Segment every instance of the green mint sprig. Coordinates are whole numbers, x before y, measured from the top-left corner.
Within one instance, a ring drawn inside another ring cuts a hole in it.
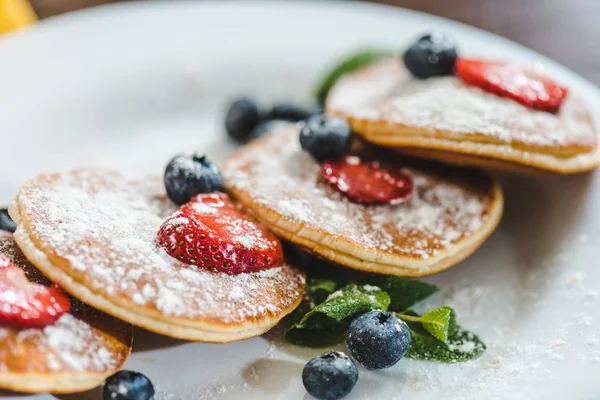
[[[444,343],[448,343],[448,337],[451,332],[451,324],[455,327],[455,313],[453,309],[447,306],[442,306],[426,313],[421,316],[399,313],[395,313],[398,317],[406,322],[418,322],[422,324],[423,328],[429,332],[433,336]]]
[[[390,298],[387,293],[378,288],[373,289],[370,285],[360,286],[352,284],[344,287],[338,291],[332,293],[321,303],[316,305],[287,328],[285,336],[287,340],[293,343],[307,347],[326,347],[343,341],[350,320],[359,314],[375,309],[387,309],[390,303]],[[313,298],[307,301],[312,302]]]
[[[322,79],[318,85],[314,93],[314,98],[319,105],[323,106],[328,93],[338,79],[345,75],[365,66],[381,59],[390,57],[396,55],[393,51],[377,49],[365,49],[347,56],[338,62]]]
[[[349,325],[353,318],[365,312],[375,309],[395,312],[397,316],[406,322],[412,334],[412,342],[407,357],[415,359],[448,363],[467,361],[480,355],[486,348],[482,341],[474,334],[456,324],[456,314],[453,309],[447,306],[440,307],[421,315],[410,310],[413,306],[437,291],[436,287],[424,282],[408,278],[367,274],[349,271],[337,280],[332,279],[332,271],[328,271],[328,267],[322,265],[315,271],[321,278],[309,278],[305,297],[300,307],[289,317],[285,337],[289,342],[306,347],[327,347],[343,342]]]
[[[448,325],[448,334],[446,342],[443,342],[434,336],[427,330],[422,322],[405,321],[409,327],[412,337],[411,346],[406,357],[418,360],[452,363],[468,361],[482,354],[486,349],[485,345],[478,336],[456,324],[456,318],[454,310],[449,307],[452,310]],[[416,313],[408,312],[409,315],[418,316]]]

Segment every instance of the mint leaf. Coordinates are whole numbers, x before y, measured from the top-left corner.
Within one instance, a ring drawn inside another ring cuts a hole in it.
[[[453,309],[447,306],[443,306],[430,311],[422,315],[421,322],[424,328],[436,338],[447,344],[448,339],[451,316],[454,312]]]
[[[455,312],[450,308],[451,311],[448,322],[448,332],[447,341],[444,343],[426,330],[421,322],[415,322],[405,321],[409,327],[412,337],[411,346],[406,356],[411,359],[449,363],[462,362],[470,360],[480,355],[486,348],[485,344],[473,333],[457,325],[455,321]],[[406,313],[414,316],[416,313]]]
[[[319,304],[326,300],[329,295],[335,291],[337,287],[337,283],[333,280],[317,278],[308,278],[305,287],[304,297],[301,303],[286,319],[286,326],[289,327],[299,322],[304,316],[306,314],[313,309]]]
[[[298,321],[289,326],[285,334],[286,340],[295,344],[311,347],[322,347],[342,342],[350,320],[355,316],[361,313],[375,309],[387,310],[390,303],[389,295],[377,287],[366,285],[348,285],[328,296],[326,300],[309,311]]]
[[[320,82],[315,92],[315,98],[319,105],[323,105],[329,91],[340,77],[383,58],[393,56],[394,52],[377,49],[370,49],[359,51],[341,60]]]
[[[335,281],[327,279],[309,279],[306,286],[306,290],[310,295],[317,296],[324,293],[331,294],[336,290],[337,284]]]
[[[448,363],[467,361],[480,355],[487,347],[477,336],[457,325],[455,312],[449,307],[440,307],[421,316],[409,310],[417,303],[430,296],[438,290],[436,286],[410,278],[376,275],[342,268],[320,260],[313,260],[308,267],[308,279],[303,303],[287,318],[286,340],[295,344],[308,347],[326,347],[343,342],[350,322],[358,314],[375,309],[389,310],[401,314],[411,330],[412,336],[412,344],[407,356],[414,359]],[[339,286],[343,289],[335,291]]]
[[[316,314],[322,314],[336,321],[341,321],[357,314],[375,309],[387,310],[390,303],[390,298],[388,294],[377,287],[366,285],[362,286],[354,285],[349,285],[333,293],[322,303],[317,306],[303,317],[301,321],[296,325],[299,327],[307,327],[314,326]]]
[[[293,326],[286,330],[285,335],[285,339],[290,343],[300,346],[312,348],[322,348],[332,346],[343,342],[348,328],[348,323],[338,323],[328,327],[316,328],[312,329],[308,328],[297,328]]]
[[[437,287],[431,284],[411,278],[386,275],[373,274],[340,267],[316,258],[310,263],[308,275],[312,277],[318,277],[339,282],[341,286],[345,284],[353,283],[363,285],[367,284],[377,286],[390,295],[391,301],[389,308],[390,311],[401,312],[405,311],[413,307],[417,303],[427,298],[439,290]]]

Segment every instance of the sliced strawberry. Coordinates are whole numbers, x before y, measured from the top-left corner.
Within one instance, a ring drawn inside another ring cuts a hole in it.
[[[59,318],[70,309],[70,301],[67,295],[57,285],[49,287],[31,282],[29,282],[23,270],[13,265],[7,258],[0,256],[0,323],[4,323],[17,328],[41,328],[54,323]]]
[[[280,241],[263,227],[251,221],[241,213],[226,194],[202,194],[196,196],[165,221],[160,228],[157,235],[158,244],[171,256],[183,262],[205,269],[212,269],[230,274],[237,274],[245,272],[254,272],[280,266],[284,257]]]
[[[378,161],[364,162],[358,157],[352,155],[340,160],[327,161],[322,164],[321,174],[325,180],[333,185],[341,192],[353,201],[365,204],[398,204],[408,199],[412,195],[414,184],[411,176],[402,171],[383,168]]]
[[[456,75],[464,82],[500,96],[510,98],[530,108],[553,113],[557,113],[568,92],[567,88],[561,86],[540,71],[533,68],[523,68],[518,65],[502,62],[492,62],[473,59],[460,58],[456,60],[455,69]]]

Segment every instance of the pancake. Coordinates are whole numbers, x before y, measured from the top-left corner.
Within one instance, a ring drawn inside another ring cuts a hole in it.
[[[101,384],[105,378],[118,371],[130,355],[132,343],[132,326],[85,305],[72,297],[70,313],[65,314],[52,325],[37,329],[18,329],[0,324],[0,388],[29,393],[47,392],[60,393],[73,393],[88,390]],[[14,265],[23,269],[30,281],[46,285],[52,284],[26,260],[10,234],[0,232],[0,253],[6,255]]]
[[[534,110],[513,101],[465,84],[454,76],[431,78],[424,80],[414,78],[400,60],[390,59],[373,64],[343,78],[331,89],[326,101],[326,112],[347,119],[355,132],[370,142],[417,156],[462,165],[489,167],[512,171],[528,171],[532,169],[568,174],[591,170],[600,163],[600,149],[598,145],[598,133],[595,129],[591,113],[584,102],[572,94],[568,95],[558,114]]]
[[[503,198],[500,186],[493,179],[475,170],[453,168],[437,164],[418,162],[393,154],[393,162],[413,176],[415,189],[411,199],[399,205],[367,206],[351,202],[338,191],[320,178],[320,165],[299,147],[298,127],[284,127],[242,148],[227,161],[223,170],[227,190],[258,219],[283,238],[321,257],[347,267],[378,273],[405,276],[422,276],[432,274],[454,265],[472,253],[492,232],[499,222],[503,208]],[[380,160],[390,162],[388,152],[379,148],[376,154]],[[356,155],[361,155],[374,149],[361,149]]]
[[[161,180],[156,178],[140,179],[129,178],[119,173],[96,170],[81,170],[64,173],[40,175],[24,184],[9,206],[9,212],[17,224],[15,239],[28,259],[52,280],[59,282],[64,289],[84,302],[125,321],[171,337],[208,342],[227,342],[244,339],[264,333],[298,305],[302,298],[305,278],[302,272],[288,264],[261,272],[232,275],[204,270],[179,263],[155,245],[156,235],[161,223],[177,208],[166,196]]]

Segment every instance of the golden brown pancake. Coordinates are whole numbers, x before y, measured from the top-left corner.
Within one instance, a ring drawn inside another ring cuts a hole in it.
[[[248,338],[265,332],[296,307],[302,297],[305,279],[302,272],[286,263],[280,267],[256,273],[229,275],[181,264],[155,245],[156,234],[162,222],[176,209],[165,194],[160,179],[131,179],[118,173],[96,170],[80,170],[65,173],[41,175],[25,183],[9,206],[9,212],[18,225],[15,238],[27,258],[52,280],[59,282],[65,290],[86,303],[133,324],[171,337],[210,342],[227,342]]]
[[[598,137],[590,111],[582,100],[572,94],[568,95],[558,114],[534,110],[513,101],[465,84],[453,76],[431,78],[420,80],[413,77],[400,60],[390,59],[373,64],[343,78],[331,89],[326,101],[326,112],[347,119],[353,130],[367,141],[422,157],[458,164],[520,171],[534,169],[563,173],[575,173],[594,169],[600,161]]]
[[[255,216],[278,235],[324,258],[351,268],[379,273],[412,276],[429,275],[454,265],[472,253],[492,232],[500,220],[503,207],[502,192],[497,182],[478,171],[417,162],[393,154],[393,162],[413,176],[415,190],[411,199],[399,205],[367,206],[351,202],[338,191],[320,178],[320,165],[300,148],[297,127],[284,127],[242,148],[225,163],[224,170],[227,190]],[[388,152],[378,149],[378,159],[384,161]]]
[[[62,316],[52,325],[41,328],[21,330],[0,324],[0,388],[31,393],[43,392],[64,393],[73,393],[87,390],[95,387],[102,383],[104,379],[120,369],[127,359],[131,351],[132,341],[132,326],[83,304],[75,299],[71,298],[71,311]],[[0,232],[0,253],[5,255],[17,266],[23,269],[30,281],[46,285],[52,284],[27,261],[10,234]]]

